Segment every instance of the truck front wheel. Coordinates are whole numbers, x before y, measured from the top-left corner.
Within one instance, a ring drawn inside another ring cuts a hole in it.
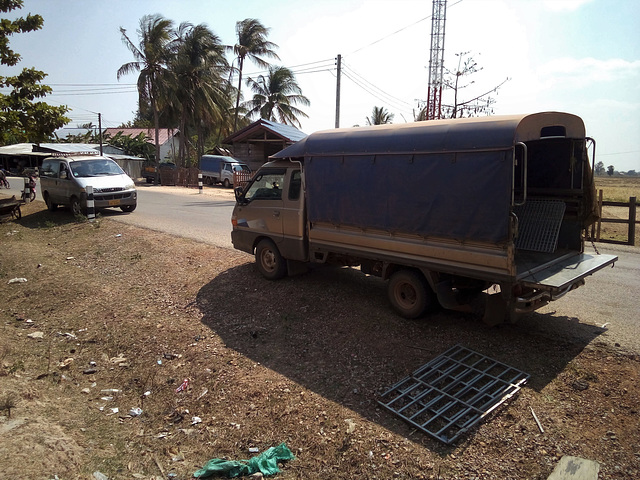
[[[423,276],[417,272],[409,270],[401,270],[394,273],[389,280],[388,289],[388,294],[389,300],[395,310],[403,317],[409,319],[416,319],[423,315],[435,300],[433,293]]]
[[[266,279],[275,280],[282,278],[286,275],[287,271],[286,261],[281,255],[277,247],[271,240],[263,239],[257,245],[255,253],[256,263],[259,271]]]

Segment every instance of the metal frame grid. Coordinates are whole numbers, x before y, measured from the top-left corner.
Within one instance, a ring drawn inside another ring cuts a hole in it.
[[[514,212],[519,219],[518,230],[518,236],[515,242],[516,248],[525,250],[550,253],[553,253],[557,247],[558,237],[566,206],[564,202],[551,200],[540,200],[530,199],[523,205],[514,208]]]
[[[520,390],[521,386],[528,380],[530,375],[459,345],[456,345],[420,368],[387,390],[381,397],[378,403],[429,435],[447,444],[451,444],[501,404]]]

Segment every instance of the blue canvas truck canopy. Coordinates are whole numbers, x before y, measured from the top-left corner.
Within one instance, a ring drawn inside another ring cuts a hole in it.
[[[509,241],[509,227],[514,185],[515,153],[518,143],[549,141],[563,142],[564,148],[584,152],[585,128],[581,119],[574,115],[556,112],[546,112],[527,115],[497,116],[330,130],[317,132],[274,155],[272,159],[291,159],[303,162],[309,221],[396,233],[412,234],[424,237],[450,238],[462,242],[472,241],[503,244]],[[529,171],[536,170],[536,165],[529,164]]]

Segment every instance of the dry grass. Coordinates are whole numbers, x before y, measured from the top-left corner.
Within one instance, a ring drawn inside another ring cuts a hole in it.
[[[603,190],[603,201],[628,202],[630,197],[636,197],[636,199],[640,200],[640,176],[634,177],[621,177],[595,176],[596,190]]]
[[[75,223],[69,212],[48,213],[40,201],[25,207],[22,223],[0,223],[0,293],[0,338],[12,348],[2,350],[0,399],[11,399],[11,419],[0,417],[0,443],[4,478],[86,479],[99,470],[111,479],[160,479],[171,473],[184,480],[211,458],[247,459],[250,446],[264,450],[285,441],[296,456],[276,478],[291,479],[546,479],[561,455],[576,455],[600,461],[603,478],[620,480],[639,477],[640,433],[637,428],[640,359],[597,340],[604,331],[571,318],[534,314],[535,332],[516,324],[489,329],[473,317],[439,311],[423,321],[409,322],[394,316],[386,302],[383,283],[350,269],[320,269],[303,276],[270,283],[256,274],[251,257],[241,253],[147,231],[104,219],[97,224]],[[380,408],[375,401],[383,390],[457,342],[531,374],[530,382],[520,393],[452,447],[444,445],[416,431]],[[546,432],[541,434],[530,412],[533,407]],[[8,285],[9,278],[26,277],[29,282]],[[184,379],[190,380],[186,391],[175,392]],[[128,415],[134,406],[144,411],[140,416]]]

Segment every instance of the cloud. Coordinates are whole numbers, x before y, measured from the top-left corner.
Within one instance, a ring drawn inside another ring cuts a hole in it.
[[[592,2],[594,0],[543,0],[544,9],[556,12],[573,12],[585,5]]]
[[[569,83],[573,88],[588,86],[595,83],[624,81],[640,75],[640,60],[630,61],[622,59],[612,59],[602,60],[591,58],[570,58],[566,57],[551,60],[538,69],[537,74],[540,81],[547,87]]]

